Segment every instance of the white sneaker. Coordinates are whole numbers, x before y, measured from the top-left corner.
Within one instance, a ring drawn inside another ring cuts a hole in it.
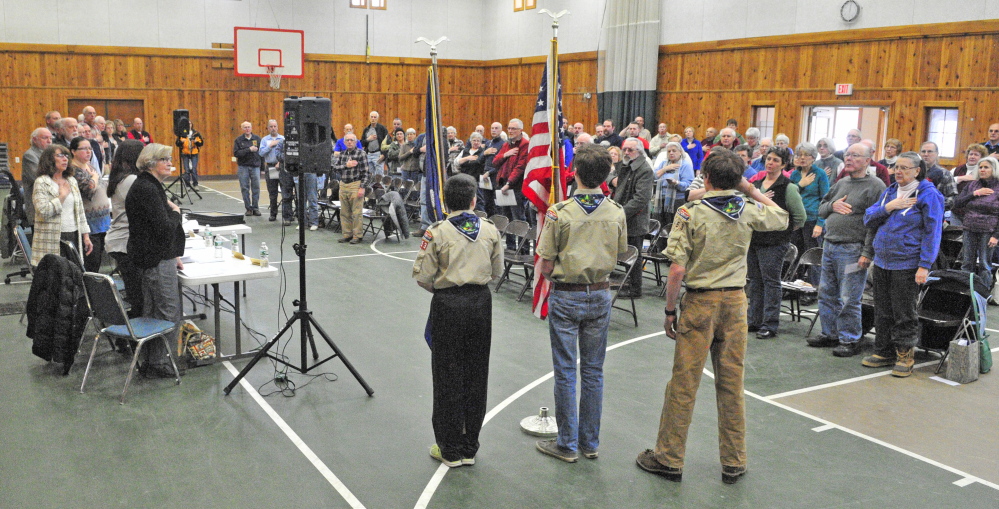
[[[300,230],[301,226],[299,224],[297,227],[296,225],[296,230]]]
[[[310,231],[314,231],[318,230],[318,226],[316,225],[311,225],[309,229]]]

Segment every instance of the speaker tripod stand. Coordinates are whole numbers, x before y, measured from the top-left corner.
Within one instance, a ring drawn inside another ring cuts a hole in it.
[[[305,242],[305,213],[304,172],[298,178],[297,192],[299,199],[296,215],[300,226],[298,243],[294,245],[294,249],[299,258],[299,299],[293,302],[298,308],[280,331],[258,351],[252,359],[224,389],[224,394],[229,395],[231,391],[250,370],[265,356],[292,369],[304,374],[335,358],[339,358],[370,397],[374,392],[320,325],[307,305],[306,256],[307,246]],[[269,352],[291,328],[295,323],[299,323],[301,363],[297,366]],[[314,328],[335,353],[320,361],[313,333]],[[309,367],[307,356],[307,346],[311,352],[314,363]]]
[[[189,204],[193,205],[193,200],[190,195],[193,193],[198,196],[199,200],[203,198],[190,182],[190,178],[183,178],[187,175],[190,175],[193,171],[193,159],[189,157],[185,159],[182,152],[181,157],[182,163],[180,167],[180,174],[169,184],[165,186],[165,191],[171,196],[171,200],[179,204],[184,198],[186,193]],[[179,193],[172,192],[172,187],[180,182],[180,188]],[[188,135],[189,146],[193,146],[193,140]]]

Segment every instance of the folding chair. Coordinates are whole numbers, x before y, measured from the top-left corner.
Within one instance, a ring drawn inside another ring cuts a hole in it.
[[[988,285],[973,274],[958,270],[931,271],[917,298],[917,310],[919,321],[922,326],[918,347],[942,355],[935,372],[939,373],[948,355],[950,342],[965,336],[971,338],[976,334],[974,328],[977,320],[973,320],[975,308],[975,293],[984,297],[989,295]]]
[[[401,177],[395,176],[397,177],[392,177],[390,187],[390,189],[395,190],[399,190],[403,183],[403,179]]]
[[[23,227],[19,225],[15,227],[15,238],[18,250],[12,255],[12,259],[22,257],[26,266],[15,272],[8,274],[5,279],[5,284],[10,284],[12,276],[19,276],[23,278],[33,274],[33,268],[30,262],[32,256],[30,243],[28,241],[27,236]]]
[[[478,217],[482,218],[486,218],[487,216],[486,212],[479,210],[475,210],[473,211]]]
[[[664,286],[661,270],[661,264],[668,261],[662,253],[669,234],[669,230],[661,225],[659,221],[650,218],[650,228],[649,233],[646,237],[648,240],[648,245],[643,247],[642,258],[642,265],[643,277],[646,279],[654,280],[658,286]],[[651,262],[654,266],[654,273],[651,278],[645,275],[645,267],[647,262]]]
[[[793,282],[796,269],[798,256],[797,247],[792,244],[788,244],[788,248],[782,260],[780,278],[782,289],[786,282]],[[793,310],[789,305],[783,305],[783,300],[787,298],[787,293],[782,291],[782,309],[786,310],[794,319]]]
[[[495,214],[487,218],[492,221],[494,225],[500,233],[501,237],[505,237],[506,231],[510,221],[505,215]]]
[[[506,229],[507,235],[513,235],[515,238],[515,249],[505,249],[504,254],[504,272],[498,280],[494,292],[498,293],[503,283],[509,279],[511,275],[511,269],[516,265],[522,265],[526,262],[533,266],[533,255],[525,255],[520,253],[528,244],[530,233],[533,228],[525,221],[515,220],[510,222]],[[525,265],[525,280],[526,278],[526,267]]]
[[[794,268],[781,282],[784,297],[788,299],[788,304],[782,307],[788,310],[793,321],[801,321],[803,316],[800,300],[803,295],[816,297],[818,293],[818,288],[809,286],[801,286],[793,284],[793,279],[801,267],[821,267],[822,261],[822,248],[816,247],[808,250],[801,256]],[[803,311],[812,316],[804,318],[811,323],[805,337],[809,337],[818,316],[818,311],[810,310]],[[795,245],[790,246],[796,251]],[[787,254],[784,261],[787,262]]]
[[[168,353],[175,376],[176,384],[180,385],[180,377],[168,336],[170,332],[175,331],[176,325],[172,322],[144,317],[128,319],[121,297],[116,288],[113,280],[107,275],[88,272],[84,274],[84,285],[95,321],[98,323],[99,333],[95,335],[92,349],[83,378],[80,391],[84,392],[86,381],[95,356],[100,335],[129,340],[136,344],[120,400],[120,404],[124,403],[128,387],[135,372],[141,350],[145,343],[154,338],[161,338]]]
[[[633,317],[635,327],[638,327],[637,313],[633,297],[628,299],[631,301],[631,308],[630,312],[627,308],[615,306],[619,291],[623,285],[628,279],[630,274],[639,263],[639,253],[637,247],[629,245],[625,253],[618,256],[616,269],[610,275],[609,279],[611,292],[613,292],[612,307],[630,313]]]
[[[366,199],[366,206],[362,211],[362,224],[366,219],[367,223],[362,230],[362,238],[370,232],[376,238],[378,234],[384,230],[382,224],[376,224],[376,221],[384,221],[388,217],[378,209],[377,202],[386,192],[384,188],[377,188],[374,192],[370,199]]]

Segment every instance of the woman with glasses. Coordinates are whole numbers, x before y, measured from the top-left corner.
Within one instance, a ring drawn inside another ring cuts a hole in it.
[[[107,193],[107,181],[103,179],[102,171],[91,166],[92,146],[87,138],[77,137],[72,140],[69,147],[72,155],[71,166],[78,184],[90,233],[90,238],[93,248],[84,258],[84,267],[87,272],[99,272],[104,251],[104,237],[111,225],[111,203]]]
[[[902,152],[903,146],[901,141],[893,138],[886,140],[884,147],[884,154],[886,156],[877,163],[884,165],[889,170],[893,169],[897,159],[898,155]],[[893,183],[894,176],[892,174],[890,177]]]
[[[66,240],[82,247],[85,254],[90,252],[92,248],[80,192],[73,170],[69,166],[70,151],[64,146],[53,144],[44,150],[39,159],[38,176],[35,181],[31,199],[35,209],[31,264],[36,267],[43,257],[48,254],[61,254],[60,240]]]
[[[837,177],[844,167],[844,161],[833,154],[836,152],[835,145],[831,138],[820,138],[816,144],[818,156],[815,165],[824,171],[830,184],[835,183]]]
[[[782,264],[793,232],[804,224],[807,216],[797,187],[784,174],[784,169],[790,163],[791,155],[788,149],[775,146],[768,150],[764,158],[764,171],[759,174],[764,176],[753,184],[765,195],[770,198],[782,209],[789,212],[790,219],[787,230],[768,232],[753,232],[747,258],[749,285],[749,298],[748,319],[750,332],[756,331],[759,339],[777,338],[782,293],[781,284]]]
[[[686,192],[690,184],[694,179],[694,173],[693,164],[688,154],[683,149],[680,143],[669,142],[657,158],[653,166],[656,182],[653,198],[652,211],[653,216],[659,219],[661,225],[665,227],[672,224],[673,216],[678,206],[686,202]]]
[[[977,161],[976,180],[968,182],[967,185],[955,200],[953,207],[963,209],[963,255],[962,270],[975,273],[987,284],[992,285],[991,262],[992,252],[999,241],[999,177],[996,172],[999,167],[999,160],[991,156]]]
[[[819,206],[824,196],[828,193],[830,186],[828,179],[824,171],[815,164],[818,153],[815,145],[804,141],[796,147],[796,152],[793,158],[795,168],[790,178],[791,182],[798,186],[802,202],[806,215],[806,219],[802,228],[792,233],[792,241],[802,255],[808,249],[820,246],[825,222],[818,214]],[[810,272],[807,276],[807,280],[813,287],[818,288],[821,272],[821,266],[810,267]]]
[[[136,165],[141,172],[133,182],[125,200],[125,211],[129,222],[128,255],[134,267],[142,272],[143,316],[179,323],[181,319],[180,296],[178,284],[177,271],[184,268],[179,258],[183,255],[185,242],[180,208],[168,199],[161,183],[172,173],[172,147],[151,143],[140,152]],[[160,342],[151,342],[145,350],[146,354],[140,372],[149,377],[173,377],[166,351]]]
[[[925,164],[916,152],[906,152],[899,155],[894,169],[895,183],[884,190],[878,200],[866,210],[864,220],[866,227],[875,232],[873,243],[874,255],[872,272],[874,291],[876,336],[874,354],[863,359],[862,364],[868,367],[881,367],[894,366],[892,375],[898,377],[910,377],[914,366],[914,347],[918,341],[920,329],[917,308],[918,287],[925,283],[930,269],[938,257],[944,217],[944,197],[928,178],[920,180],[925,171]]]

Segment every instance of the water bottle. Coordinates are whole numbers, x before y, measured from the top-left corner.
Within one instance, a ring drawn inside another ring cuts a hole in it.
[[[269,261],[268,254],[269,256],[268,248],[265,242],[262,242],[260,249],[260,268],[267,268],[269,265]]]
[[[231,248],[234,253],[236,252],[240,252],[239,247],[239,241],[238,236],[236,233],[232,233],[231,240]]]
[[[213,238],[212,234],[210,230],[210,225],[205,224],[204,238],[205,248],[212,247]]]
[[[223,239],[221,235],[214,235],[215,258],[223,258]]]

